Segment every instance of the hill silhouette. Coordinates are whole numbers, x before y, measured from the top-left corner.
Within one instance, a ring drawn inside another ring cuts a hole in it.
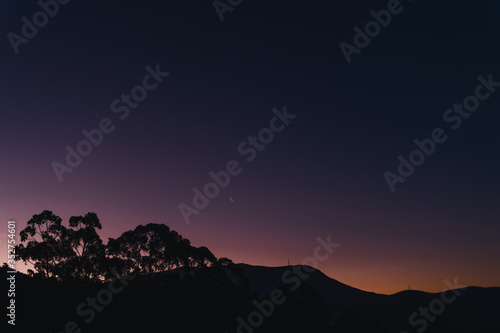
[[[16,328],[23,332],[134,332],[157,331],[159,327],[175,332],[236,332],[240,333],[302,331],[320,333],[355,333],[359,332],[384,333],[418,332],[461,333],[500,333],[497,316],[500,311],[500,288],[461,287],[454,281],[457,288],[441,293],[430,293],[418,291],[403,291],[390,295],[378,294],[361,290],[332,279],[313,267],[301,265],[271,267],[234,264],[229,258],[216,258],[207,247],[194,247],[190,241],[165,225],[151,223],[139,226],[104,244],[96,230],[102,228],[95,213],[70,218],[68,227],[63,226],[61,219],[48,210],[28,220],[28,226],[20,232],[22,244],[16,247],[16,259],[32,263],[35,270],[15,274]],[[5,263],[0,269],[0,276],[5,288],[9,291],[9,268]]]
[[[83,332],[107,332],[111,330],[130,332],[154,330],[160,326],[170,327],[170,331],[249,332],[241,328],[239,318],[245,319],[256,310],[255,302],[264,304],[274,289],[282,290],[286,301],[276,306],[271,316],[265,317],[262,324],[256,328],[250,327],[255,332],[271,332],[301,329],[307,329],[312,332],[416,332],[420,326],[412,327],[408,321],[409,315],[422,307],[426,307],[440,295],[417,291],[405,291],[390,295],[377,294],[360,290],[334,280],[316,269],[295,291],[280,278],[290,267],[268,267],[237,264],[238,265],[197,268],[179,268],[169,271],[134,277],[123,291],[115,295],[110,303],[104,306],[102,312],[94,311],[96,317],[89,323],[85,323],[90,317],[90,305],[84,315],[80,315],[77,310],[78,306],[107,288],[107,282],[82,287],[74,282],[67,282],[28,276],[21,273],[17,274],[17,328],[26,331],[32,329],[41,332],[63,332],[68,322],[75,322]],[[461,290],[461,294],[454,303],[448,305],[442,315],[428,326],[424,332],[499,333],[497,317],[499,310],[500,288],[487,288],[469,287]],[[0,278],[6,282],[7,268],[1,268]]]
[[[309,270],[314,270],[307,279],[303,280],[303,284],[313,287],[324,299],[326,308],[334,322],[340,320],[346,312],[352,311],[365,320],[376,319],[388,332],[417,331],[415,327],[411,326],[408,319],[411,314],[418,311],[420,307],[429,307],[430,302],[441,298],[440,293],[431,293],[414,290],[406,290],[390,295],[378,294],[361,290],[342,283],[327,276],[319,270],[310,267]],[[500,287],[485,288],[477,287],[468,287],[459,291],[460,294],[453,303],[447,305],[439,319],[448,323],[451,331],[459,333],[500,332],[500,326],[497,322],[495,314],[500,313]],[[248,278],[250,282],[250,292],[255,293],[259,296],[265,295],[278,286],[283,284],[282,277],[285,272],[294,268],[289,266],[275,267],[255,266],[244,264],[237,264]],[[430,327],[424,332],[431,332]],[[453,290],[448,292],[453,294]]]

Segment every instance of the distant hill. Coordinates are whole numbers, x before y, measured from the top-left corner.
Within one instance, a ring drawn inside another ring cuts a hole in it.
[[[328,310],[334,321],[339,320],[343,313],[350,309],[356,312],[365,319],[374,318],[391,333],[405,331],[411,332],[421,327],[421,324],[411,326],[408,318],[421,307],[428,308],[433,300],[435,306],[441,298],[441,293],[430,293],[412,290],[404,291],[391,295],[378,294],[357,289],[342,283],[327,276],[318,270],[308,266],[309,270],[314,270],[307,279],[302,280],[303,284],[311,286],[324,298]],[[498,318],[500,314],[500,287],[494,287],[490,288],[468,287],[463,290],[455,290],[460,293],[453,302],[446,304],[441,316],[447,321],[451,329],[457,333],[500,333],[500,322]],[[291,266],[273,267],[255,266],[244,264],[237,264],[248,278],[250,282],[250,290],[261,297],[268,294],[275,288],[283,284],[282,278],[286,271],[293,270]],[[450,298],[454,295],[453,291],[448,291],[445,296]],[[419,315],[414,320],[424,318]],[[292,274],[287,274],[289,278],[296,275]]]

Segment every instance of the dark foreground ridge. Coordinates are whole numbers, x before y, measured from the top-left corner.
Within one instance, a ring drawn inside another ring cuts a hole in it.
[[[416,291],[405,291],[390,295],[377,294],[360,290],[341,283],[308,266],[265,267],[231,263],[206,267],[184,267],[161,273],[133,276],[117,274],[110,281],[85,285],[17,274],[17,310],[16,331],[57,332],[139,332],[156,331],[161,327],[170,332],[284,332],[288,331],[323,332],[416,332],[423,327],[424,315],[419,315],[419,308],[434,308],[443,295]],[[451,290],[444,294],[447,300],[453,299],[439,316],[432,316],[432,312],[427,313],[432,320],[427,320],[425,332],[450,332],[463,333],[500,332],[497,316],[500,311],[500,288],[487,288],[469,287],[463,289]],[[0,279],[6,281],[7,269],[2,267]],[[408,318],[414,313],[416,314],[411,325]]]

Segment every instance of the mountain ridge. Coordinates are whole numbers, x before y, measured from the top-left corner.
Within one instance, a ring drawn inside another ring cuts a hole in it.
[[[241,263],[235,265],[241,268],[250,282],[250,290],[261,298],[269,293],[274,289],[287,283],[282,278],[286,271],[291,271],[296,267],[307,267],[311,272],[308,277],[300,282],[314,288],[325,301],[328,310],[334,321],[339,320],[346,311],[353,310],[365,319],[374,318],[391,332],[400,332],[411,328],[410,316],[414,316],[413,324],[420,318],[419,310],[431,307],[441,302],[446,306],[440,315],[448,322],[453,330],[458,333],[499,333],[500,329],[495,330],[491,327],[500,327],[495,321],[495,312],[500,314],[500,287],[481,287],[473,286],[462,288],[450,289],[437,293],[433,293],[416,290],[405,290],[392,294],[380,294],[359,289],[340,282],[328,276],[319,270],[309,266],[297,265],[272,267],[252,265]],[[453,295],[457,295],[452,302],[445,304],[441,299],[453,299]]]

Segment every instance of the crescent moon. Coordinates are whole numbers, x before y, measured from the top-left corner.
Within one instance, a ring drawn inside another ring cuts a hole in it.
[[[231,197],[229,198],[231,202],[233,202],[235,201],[231,198],[233,197]]]

